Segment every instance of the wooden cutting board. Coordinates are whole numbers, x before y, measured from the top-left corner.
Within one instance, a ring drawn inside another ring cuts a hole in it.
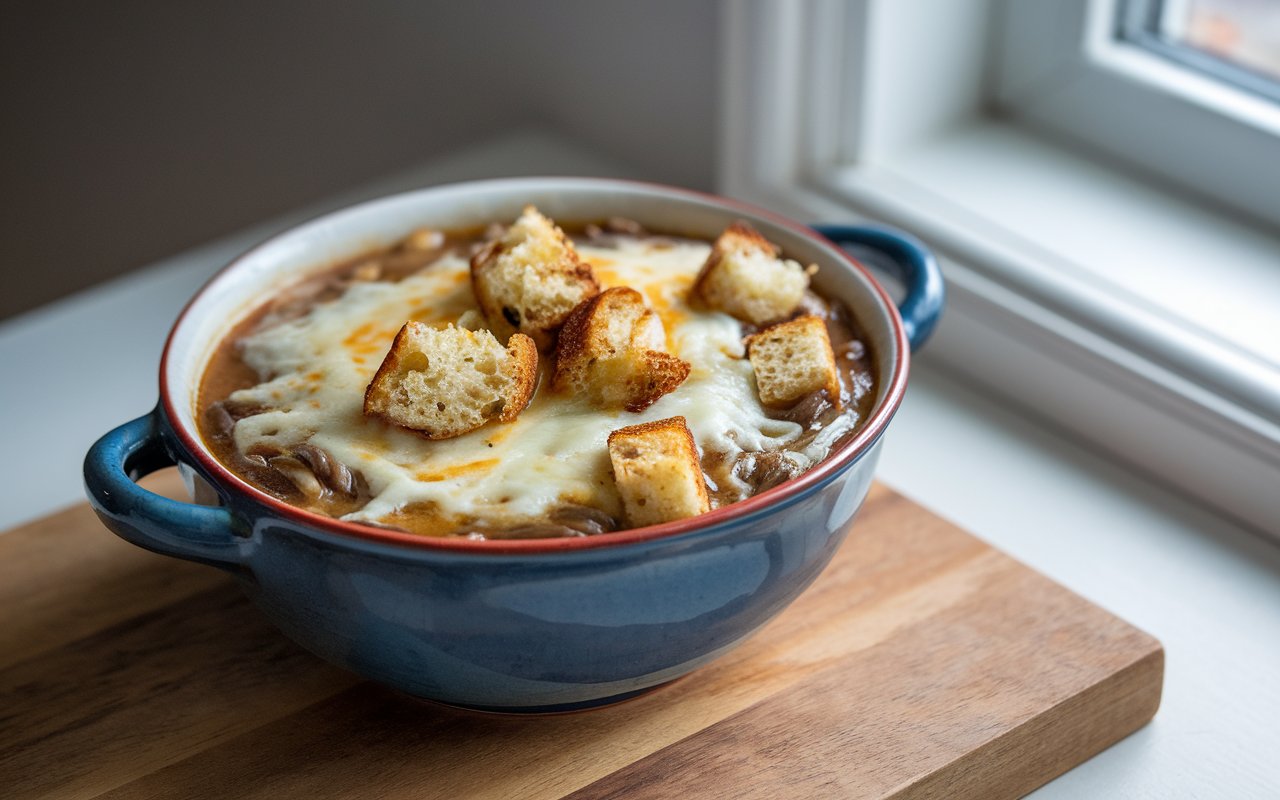
[[[82,505],[0,536],[0,793],[6,797],[465,798],[987,798],[1019,797],[1143,726],[1159,707],[1164,654],[1158,641],[883,487],[875,487],[834,563],[796,603],[751,640],[719,661],[653,694],[610,708],[571,715],[519,718],[473,714],[415,701],[327,665],[286,640],[258,615],[230,578],[213,569],[150,554],[110,535]],[[172,474],[148,478],[149,487],[177,496]]]

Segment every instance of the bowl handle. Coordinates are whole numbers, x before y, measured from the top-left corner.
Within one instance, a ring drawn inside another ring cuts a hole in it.
[[[810,226],[821,235],[838,245],[854,245],[871,249],[886,257],[886,265],[893,269],[906,286],[906,295],[898,308],[912,352],[920,348],[932,333],[942,312],[945,298],[945,289],[941,270],[934,256],[924,244],[909,234],[888,227],[818,224]]]
[[[91,447],[84,464],[84,479],[91,506],[107,527],[126,541],[156,552],[230,569],[243,563],[248,552],[249,540],[235,534],[233,517],[226,508],[198,505],[169,499],[138,486],[134,481],[147,474],[177,463],[164,445],[159,414],[154,411],[108,432]]]

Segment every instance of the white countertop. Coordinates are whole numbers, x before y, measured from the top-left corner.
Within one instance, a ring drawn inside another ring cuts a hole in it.
[[[958,383],[926,355],[915,362],[910,390],[886,440],[879,475],[884,482],[1161,639],[1167,654],[1164,702],[1153,723],[1035,793],[1034,798],[1280,798],[1280,548],[1080,448]],[[264,236],[314,214],[361,199],[419,186],[471,178],[532,174],[628,175],[632,171],[548,136],[520,133],[448,157],[156,264],[0,325],[0,417],[8,424],[0,467],[0,531],[83,499],[79,466],[90,443],[109,428],[148,411],[156,400],[156,373],[163,338],[182,304],[219,267]]]

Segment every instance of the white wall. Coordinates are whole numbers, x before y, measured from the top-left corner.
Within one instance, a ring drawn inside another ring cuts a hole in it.
[[[713,179],[718,14],[715,0],[496,2],[289,0],[189,3],[140,0],[73,4],[20,0],[0,9],[1,198],[0,255],[7,290],[0,294],[0,318],[359,182],[518,126],[546,126],[593,149],[631,163],[651,179],[709,189]]]

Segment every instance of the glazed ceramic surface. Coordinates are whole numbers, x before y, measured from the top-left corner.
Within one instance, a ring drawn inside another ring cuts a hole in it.
[[[879,253],[908,286],[900,312],[867,271],[815,230],[727,200],[665,187],[606,180],[547,178],[459,184],[390,197],[331,214],[276,237],[236,260],[197,294],[174,326],[161,363],[159,407],[107,434],[91,449],[85,464],[86,485],[95,510],[112,531],[142,547],[230,570],[262,611],[288,636],[329,661],[417,696],[469,707],[507,711],[571,710],[620,700],[681,676],[736,645],[784,608],[820,573],[844,538],[870,486],[882,436],[905,390],[909,349],[927,338],[942,308],[942,282],[934,260],[918,242],[903,234],[880,228],[828,226],[819,229],[833,240]],[[855,438],[811,471],[772,490],[690,520],[590,537],[508,541],[434,539],[340,522],[290,507],[241,481],[214,460],[197,435],[194,406],[200,377],[217,341],[262,298],[314,269],[399,238],[418,227],[454,228],[511,218],[528,202],[562,221],[626,216],[654,229],[713,239],[731,220],[747,219],[795,260],[819,264],[818,289],[847,303],[868,334],[879,376],[875,409]],[[182,503],[145,492],[132,479],[174,462],[216,505]]]

